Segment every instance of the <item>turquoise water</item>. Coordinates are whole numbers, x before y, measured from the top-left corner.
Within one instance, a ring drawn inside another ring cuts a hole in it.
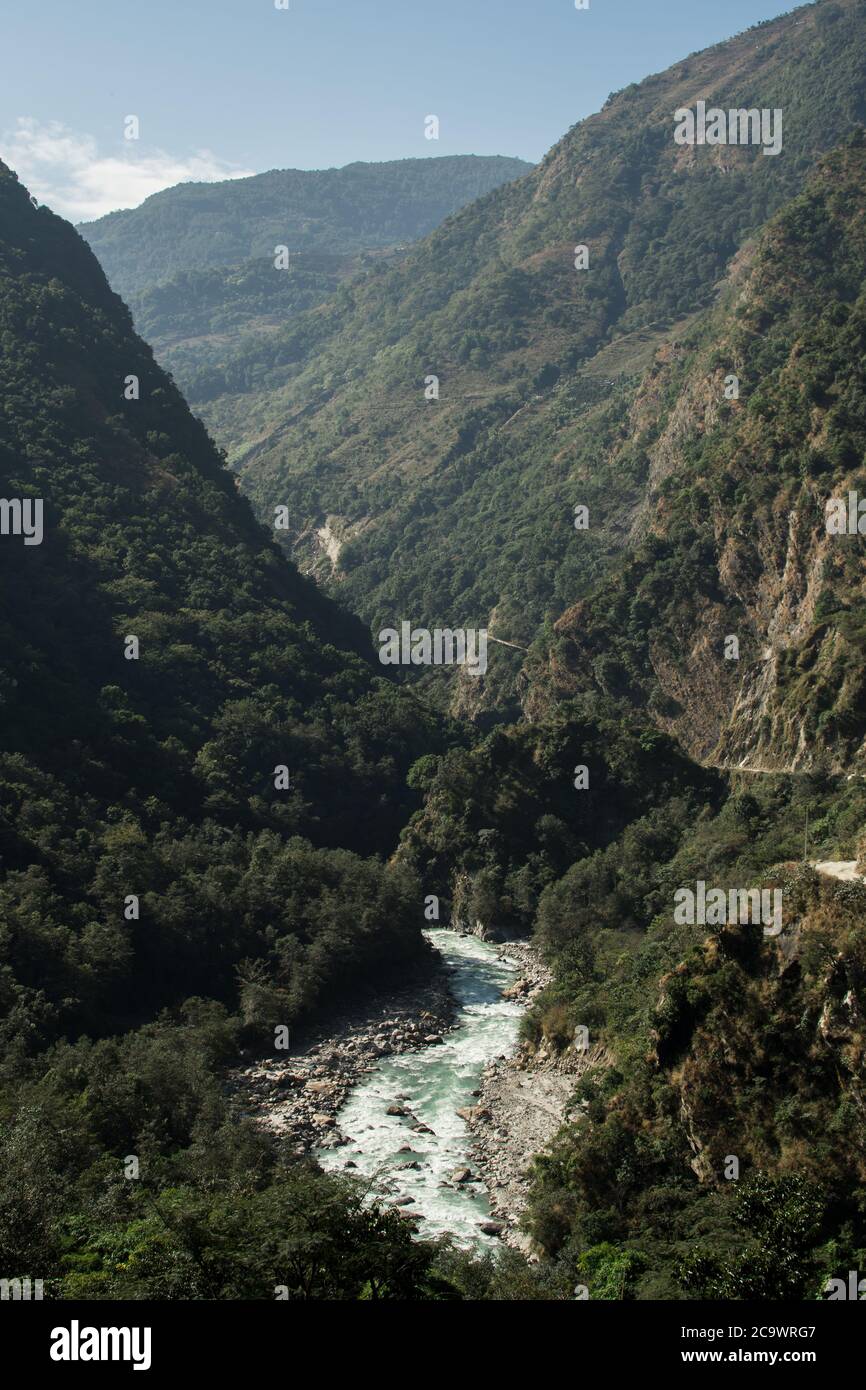
[[[516,966],[498,958],[498,947],[443,928],[426,933],[449,967],[451,986],[458,1008],[455,1030],[445,1035],[443,1044],[384,1059],[355,1087],[337,1116],[338,1128],[354,1141],[340,1148],[319,1150],[316,1157],[323,1168],[340,1171],[351,1158],[360,1174],[373,1178],[373,1195],[389,1204],[404,1196],[414,1198],[407,1210],[426,1219],[419,1223],[419,1235],[432,1237],[448,1232],[462,1245],[489,1242],[477,1225],[490,1215],[484,1187],[479,1183],[447,1187],[441,1185],[458,1168],[468,1166],[471,1134],[455,1110],[478,1103],[471,1093],[478,1088],[483,1067],[490,1060],[515,1048],[522,1007],[502,998],[502,989],[514,980]],[[403,1106],[434,1133],[412,1133],[413,1119],[386,1115],[386,1108],[395,1102]],[[411,1153],[397,1152],[405,1144],[411,1145]],[[419,1169],[400,1166],[418,1161]]]

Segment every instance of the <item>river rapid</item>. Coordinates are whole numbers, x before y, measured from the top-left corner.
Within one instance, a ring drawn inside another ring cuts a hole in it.
[[[495,1244],[479,1227],[491,1215],[486,1192],[480,1181],[455,1183],[451,1175],[468,1167],[472,1135],[457,1110],[474,1105],[485,1063],[515,1049],[522,1007],[502,997],[502,990],[515,980],[516,966],[500,955],[498,946],[440,927],[426,933],[446,964],[457,1008],[455,1026],[440,1043],[383,1059],[356,1084],[337,1116],[338,1127],[352,1142],[338,1148],[319,1148],[315,1155],[323,1168],[339,1172],[353,1161],[356,1173],[372,1179],[372,1195],[419,1218],[419,1236],[433,1237],[448,1233],[460,1246]],[[405,1108],[407,1116],[387,1115],[387,1108],[396,1105]]]

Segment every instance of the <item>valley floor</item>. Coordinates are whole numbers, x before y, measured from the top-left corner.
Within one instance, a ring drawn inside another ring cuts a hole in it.
[[[471,1046],[472,1014],[459,1016],[447,969],[443,964],[426,980],[416,981],[330,1023],[328,1030],[302,1039],[283,1057],[262,1059],[233,1070],[229,1085],[238,1110],[285,1142],[297,1158],[324,1149],[343,1151],[326,1165],[360,1173],[368,1164],[354,1146],[365,1141],[341,1131],[341,1112],[360,1084],[375,1076],[381,1066],[405,1054],[430,1050],[430,1063],[439,1068],[462,1033]],[[470,1131],[463,1148],[471,1167],[446,1177],[444,1187],[469,1183],[462,1191],[475,1199],[479,1217],[484,1196],[489,1200],[489,1221],[474,1220],[474,1225],[531,1256],[531,1244],[519,1225],[528,1197],[532,1161],[560,1128],[581,1067],[579,1060],[549,1057],[544,1046],[534,1053],[523,1044],[490,1060],[464,1106],[452,1112]],[[548,982],[549,975],[529,942],[480,947],[512,972],[501,994],[513,1009],[524,1009]],[[390,1158],[394,1163],[405,1150],[406,1168],[427,1168],[430,1157],[423,1154],[428,1130],[407,1097],[396,1097],[404,1143]],[[423,1215],[404,1211],[407,1219],[421,1220]],[[383,1190],[397,1192],[392,1182]]]

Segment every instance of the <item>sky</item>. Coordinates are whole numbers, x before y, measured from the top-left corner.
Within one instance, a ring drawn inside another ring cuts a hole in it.
[[[133,0],[0,0],[4,76],[0,92],[0,154],[38,199],[74,221],[87,221],[117,208],[137,206],[146,196],[180,181],[240,177],[274,168],[327,168],[354,162],[454,154],[506,154],[536,161],[576,122],[599,108],[611,92],[755,24],[796,7],[790,0],[589,0],[589,9],[577,10],[574,0]],[[425,139],[425,118],[439,118],[439,139]],[[138,119],[138,139],[125,136],[130,115]]]

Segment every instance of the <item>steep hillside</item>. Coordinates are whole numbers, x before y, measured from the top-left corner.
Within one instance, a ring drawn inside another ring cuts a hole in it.
[[[530,1225],[538,1243],[577,1270],[594,1298],[815,1299],[827,1283],[861,1259],[866,1235],[862,1197],[866,1163],[862,1131],[864,1099],[866,892],[862,885],[840,885],[790,865],[773,877],[785,897],[785,932],[778,941],[763,939],[754,927],[724,927],[703,941],[659,918],[642,948],[607,967],[603,986],[595,986],[593,1014],[575,1010],[613,1065],[587,1066],[578,1089],[573,1121],[563,1129],[551,1155],[539,1163]]]
[[[275,1052],[285,1029],[369,985],[428,971],[419,885],[407,869],[383,863],[412,800],[405,769],[437,737],[416,702],[374,674],[360,629],[298,575],[251,514],[212,443],[142,342],[92,254],[70,226],[32,202],[14,174],[0,164],[0,1039],[0,1267],[9,1278],[37,1277],[50,1299],[265,1299],[283,1284],[292,1298],[436,1297],[435,1250],[413,1237],[398,1215],[372,1207],[347,1185],[286,1154],[242,1119],[225,1094],[224,1073],[244,1045]]]
[[[454,750],[439,758],[430,753],[412,769],[412,782],[425,792],[424,807],[414,814],[402,835],[399,854],[446,903],[450,919],[469,929],[493,936],[526,934],[533,928],[541,894],[573,866],[618,843],[625,828],[652,814],[657,822],[648,837],[661,860],[674,853],[684,826],[700,807],[716,804],[725,791],[721,780],[688,761],[669,737],[617,709],[611,701],[598,697],[562,703],[537,722],[496,727],[470,750]],[[626,912],[626,897],[615,891],[612,910]]]
[[[529,1225],[538,1243],[590,1287],[590,1298],[819,1298],[826,1281],[861,1257],[866,1235],[862,1194],[866,1157],[863,1139],[866,888],[817,874],[802,862],[804,817],[810,829],[810,844],[833,844],[851,853],[866,817],[866,785],[818,774],[739,776],[722,809],[684,816],[675,806],[637,822],[609,849],[578,862],[541,896],[535,935],[555,973],[526,1030],[527,1057],[542,1068],[573,1049],[576,1026],[587,1027],[592,1049],[581,1059],[575,1103],[550,1157],[539,1162]],[[767,935],[755,923],[700,927],[676,921],[676,890],[699,880],[729,888],[756,884],[779,894],[781,930]]]
[[[404,771],[428,745],[423,712],[375,673],[362,631],[296,573],[255,520],[207,436],[140,340],[92,254],[69,226],[32,202],[5,166],[0,173],[0,493],[11,505],[0,542],[3,750],[0,756],[4,1037],[31,1047],[75,1027],[105,1031],[194,992],[234,998],[236,966],[253,960],[263,1013],[295,1015],[370,960],[410,958],[421,950],[412,885],[346,852],[388,854],[413,802]],[[42,505],[41,540],[14,532],[17,501]]]
[[[633,523],[631,551],[622,574],[601,593],[572,607],[558,620],[543,662],[534,667],[526,707],[537,712],[549,702],[593,685],[644,709],[698,759],[723,765],[768,768],[827,766],[843,773],[862,769],[866,752],[866,638],[862,619],[866,568],[861,535],[828,532],[827,503],[841,498],[847,519],[849,494],[866,492],[866,224],[862,194],[866,179],[866,141],[861,134],[822,163],[803,195],[785,208],[735,265],[718,308],[658,355],[635,397],[631,427],[641,431],[649,467],[644,502]],[[738,398],[726,400],[724,383],[733,372],[739,380]]]
[[[649,478],[650,460],[629,415],[640,382],[657,349],[686,332],[690,317],[713,304],[717,284],[747,239],[788,199],[797,195],[809,170],[866,115],[866,9],[859,0],[821,1],[697,55],[612,97],[601,112],[576,126],[527,178],[495,191],[452,218],[395,266],[377,268],[271,339],[258,359],[259,394],[222,398],[211,422],[231,443],[244,488],[265,515],[277,501],[290,505],[297,558],[375,627],[399,617],[459,624],[486,621],[498,636],[528,646],[545,618],[557,616],[592,587],[627,541]],[[702,100],[726,108],[752,107],[783,111],[782,151],[766,155],[758,145],[677,145],[674,112]],[[519,656],[497,647],[487,700],[512,687]],[[575,534],[574,507],[589,507],[590,530]],[[575,247],[588,247],[588,269],[575,268]],[[431,375],[439,378],[439,400],[424,394]]]

